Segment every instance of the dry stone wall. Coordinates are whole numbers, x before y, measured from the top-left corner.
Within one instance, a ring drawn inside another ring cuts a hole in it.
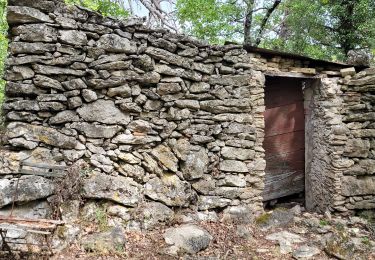
[[[373,209],[375,205],[375,183],[374,173],[375,162],[374,135],[375,131],[374,94],[375,72],[374,68],[366,69],[358,73],[352,68],[341,70],[342,77],[326,78],[313,82],[308,86],[313,92],[309,101],[306,132],[307,153],[306,176],[306,203],[308,208],[323,211],[327,210],[350,214],[357,210]]]
[[[185,36],[172,34],[163,30],[151,30],[143,26],[141,20],[133,19],[123,21],[104,18],[93,12],[74,6],[67,6],[59,1],[11,1],[8,10],[8,20],[10,27],[10,39],[6,91],[7,99],[3,107],[7,123],[6,133],[8,149],[14,149],[18,152],[7,152],[19,159],[60,164],[70,164],[82,159],[89,163],[92,169],[83,186],[83,198],[111,201],[128,209],[135,208],[145,202],[158,202],[158,207],[165,211],[170,210],[164,206],[174,208],[188,208],[200,211],[223,209],[250,214],[262,211],[262,200],[261,196],[265,164],[263,147],[264,75],[248,66],[240,65],[251,56],[240,46],[213,47]],[[52,194],[52,183],[40,177],[27,176],[20,184],[22,189],[32,190],[24,196],[17,197],[17,201],[22,202],[46,198]],[[18,171],[16,163],[7,155],[0,161],[1,183],[14,182],[11,174]],[[43,192],[35,188],[28,187],[27,183],[38,183]],[[1,202],[1,206],[9,205],[10,198]]]
[[[264,74],[315,78],[309,100],[306,140],[309,150],[307,154],[306,177],[309,188],[306,200],[311,209],[329,210],[342,212],[375,207],[374,159],[374,69],[369,69],[357,74],[353,69],[344,70],[341,77],[340,67],[316,66],[307,60],[251,53],[236,45],[212,46],[186,36],[173,34],[164,30],[152,30],[142,25],[142,19],[115,20],[76,6],[67,6],[59,0],[48,1],[10,0],[8,12],[10,41],[6,75],[6,101],[3,107],[7,124],[5,149],[0,150],[0,187],[8,187],[1,190],[0,206],[6,211],[12,199],[8,189],[17,182],[13,175],[18,171],[18,162],[24,160],[54,164],[72,164],[80,160],[86,161],[91,168],[83,186],[83,197],[88,200],[82,211],[90,211],[93,200],[109,201],[107,212],[129,223],[142,215],[144,227],[151,228],[160,221],[170,221],[177,209],[193,210],[196,215],[185,215],[186,219],[194,218],[216,220],[216,212],[223,210],[229,216],[251,219],[255,212],[262,212],[262,197],[265,163],[262,145],[264,134]],[[53,182],[42,177],[24,176],[20,184],[24,194],[17,197],[17,202],[37,201],[29,205],[31,213],[35,207],[47,213],[45,199],[53,194]]]
[[[340,136],[342,141],[337,144],[337,148],[342,154],[342,161],[345,162],[342,172],[341,195],[340,200],[336,201],[337,206],[335,209],[342,211],[362,209],[371,209],[375,208],[375,109],[375,68],[369,68],[356,74],[352,73],[341,80],[341,89],[343,93],[343,105],[341,110],[343,123],[337,134]]]

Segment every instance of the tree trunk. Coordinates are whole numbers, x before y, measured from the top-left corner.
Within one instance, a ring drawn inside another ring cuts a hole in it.
[[[251,32],[252,24],[252,20],[254,5],[255,0],[247,0],[246,3],[246,11],[244,25],[244,44],[247,45],[252,45]]]
[[[354,25],[353,16],[355,4],[356,1],[350,0],[342,0],[340,5],[344,7],[344,11],[338,14],[339,22],[338,34],[341,35],[341,47],[342,51],[345,56],[347,55],[349,51],[355,49],[356,46],[354,46],[353,39],[356,29]]]

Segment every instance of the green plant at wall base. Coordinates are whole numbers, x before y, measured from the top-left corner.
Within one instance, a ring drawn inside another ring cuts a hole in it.
[[[367,245],[371,245],[370,241],[368,237],[363,237],[361,242],[363,243],[361,244]]]
[[[105,16],[110,16],[119,18],[124,17],[122,18],[129,16],[129,12],[123,6],[121,1],[117,0],[66,0],[64,1],[68,4],[74,4],[82,6],[98,12]]]
[[[95,213],[96,220],[100,231],[107,231],[109,227],[108,224],[108,217],[104,209],[100,208],[98,208]]]
[[[7,35],[8,26],[6,20],[6,11],[7,1],[5,0],[0,0],[0,79],[0,107],[4,100],[4,96],[5,82],[2,78],[3,78],[4,66],[4,62],[7,55],[7,50],[8,46]]]

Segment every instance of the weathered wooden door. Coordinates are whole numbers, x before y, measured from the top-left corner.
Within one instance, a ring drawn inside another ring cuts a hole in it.
[[[263,197],[264,201],[275,199],[304,191],[304,170],[305,166],[304,159],[305,159],[304,144],[304,109],[302,83],[299,79],[275,77],[267,77],[265,92],[265,103],[266,109],[264,114],[265,120],[265,136],[263,146],[265,150],[266,167],[265,186]]]

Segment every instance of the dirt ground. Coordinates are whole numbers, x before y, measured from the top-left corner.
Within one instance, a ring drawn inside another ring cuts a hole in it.
[[[123,248],[114,252],[100,250],[91,252],[85,251],[81,245],[79,240],[61,253],[50,257],[46,256],[22,256],[15,259],[48,259],[57,260],[78,259],[82,260],[101,259],[160,259],[164,260],[175,259],[205,259],[209,260],[220,259],[262,259],[266,260],[273,259],[357,259],[375,259],[375,245],[372,220],[365,217],[346,217],[314,214],[305,212],[297,212],[282,208],[269,211],[258,217],[252,223],[238,223],[225,221],[213,222],[201,222],[196,224],[209,232],[213,238],[208,248],[194,255],[186,254],[180,251],[178,255],[169,255],[168,246],[164,241],[163,234],[167,226],[158,228],[151,231],[125,231],[126,242]],[[292,243],[290,248],[285,251],[280,241],[274,241],[266,238],[271,234],[282,232],[283,230],[301,237],[304,242]],[[319,251],[314,256],[307,258],[296,257],[295,252],[302,246],[312,247]],[[176,228],[183,223],[173,223]],[[333,242],[334,247],[329,248],[329,244]]]

